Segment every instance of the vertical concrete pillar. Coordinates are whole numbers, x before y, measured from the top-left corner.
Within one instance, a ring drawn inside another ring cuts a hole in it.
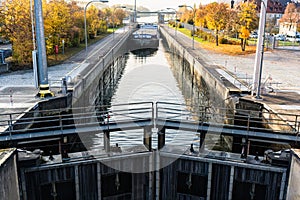
[[[110,132],[108,131],[104,131],[104,138],[103,136],[104,144],[104,148],[107,153],[110,152]]]
[[[159,150],[164,147],[165,143],[165,128],[163,127],[158,133],[158,148]]]
[[[80,189],[79,184],[79,177],[78,166],[77,164],[74,168],[76,169],[74,169],[75,175],[75,186],[76,200],[80,200],[80,191],[79,187]]]
[[[233,189],[234,175],[234,166],[231,166],[230,174],[229,189],[228,196],[228,200],[232,200],[232,193]]]
[[[145,126],[147,127],[144,127],[144,136],[143,141],[146,148],[150,151],[152,150],[152,134],[151,130],[153,128],[149,126]]]
[[[208,168],[208,174],[207,189],[207,198],[205,199],[210,200],[211,190],[212,176],[212,164],[210,161]]]
[[[101,166],[99,161],[97,164],[97,188],[98,196],[98,200],[101,200],[102,199],[101,190]]]
[[[285,188],[286,178],[286,174],[287,174],[285,170],[282,174],[282,176],[280,188],[279,200],[283,200],[284,198]],[[292,160],[294,160],[293,158]]]

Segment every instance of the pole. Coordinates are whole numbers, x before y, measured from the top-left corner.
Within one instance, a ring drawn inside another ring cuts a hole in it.
[[[136,0],[134,2],[134,24],[136,21],[137,13],[136,4]]]
[[[85,47],[87,53],[87,27],[86,16],[86,12],[88,5],[92,2],[94,1],[91,1],[87,3],[84,9],[84,22],[85,36]]]
[[[42,4],[41,0],[34,0],[35,17],[36,35],[37,46],[38,54],[38,67],[39,87],[39,93],[36,95],[42,98],[46,97],[47,96],[54,96],[54,95],[49,89],[48,77],[47,64],[46,49],[44,33],[44,26],[42,10]]]
[[[94,0],[89,2],[88,2],[84,8],[84,23],[85,35],[85,39],[86,53],[87,51],[87,27],[86,16],[86,12],[87,8],[90,3],[95,2],[107,3],[109,1],[105,0]]]
[[[177,36],[177,11],[173,8],[168,8],[166,9],[174,10],[175,14],[175,36]]]
[[[192,9],[193,13],[193,21],[192,36],[193,39],[192,40],[192,49],[196,49],[194,47],[194,39],[195,25],[195,11],[196,11],[192,6],[182,5],[177,6],[180,7],[188,7]]]
[[[262,70],[263,59],[264,43],[264,36],[265,28],[266,16],[267,0],[262,0],[261,3],[260,19],[259,24],[258,36],[258,40],[256,49],[256,53],[253,78],[252,93],[252,95],[253,97],[256,91],[256,98],[258,99],[262,98],[260,96],[261,78]]]

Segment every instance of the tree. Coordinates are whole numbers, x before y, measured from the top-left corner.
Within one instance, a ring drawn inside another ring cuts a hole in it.
[[[218,41],[219,31],[224,29],[229,20],[228,4],[223,3],[219,3],[213,2],[215,3],[211,3],[206,6],[207,13],[206,17],[207,23],[209,29],[215,30],[216,44],[217,47],[218,45]]]
[[[242,51],[245,51],[247,39],[249,38],[250,34],[250,32],[256,29],[257,25],[258,18],[256,12],[256,4],[255,4],[252,2],[245,2],[247,3],[241,2],[238,7],[238,14],[240,29],[240,34],[239,36],[241,40],[241,45]]]
[[[114,17],[116,26],[117,25],[122,25],[123,21],[124,17],[125,19],[126,13],[123,9],[116,9],[114,12]]]
[[[43,6],[44,23],[45,33],[46,42],[47,54],[53,54],[53,50],[55,45],[59,45],[62,43],[62,39],[64,38],[68,38],[68,30],[72,27],[72,23],[70,15],[70,10],[68,6],[64,1],[65,0],[53,0],[48,3],[44,3]]]
[[[28,65],[32,62],[31,56],[31,52],[33,48],[32,37],[31,25],[30,10],[30,6],[29,1],[25,0],[20,0],[16,1],[6,1],[3,7],[0,7],[0,17],[2,20],[2,33],[4,37],[10,40],[12,44],[13,54],[13,58],[18,65]]]
[[[296,31],[299,31],[298,23],[300,18],[300,12],[299,10],[300,8],[297,9],[297,7],[295,3],[289,3],[286,8],[284,14],[280,20],[280,22],[287,22],[287,23],[289,26],[289,30],[291,30],[292,26],[294,25],[298,26],[296,28]]]
[[[206,9],[205,11],[204,6],[200,5],[199,7],[200,8],[196,10],[195,17],[195,24],[196,26],[200,26],[201,28],[205,27],[206,21],[205,17],[206,15]]]
[[[68,5],[70,12],[70,21],[72,22],[72,26],[68,31],[68,40],[66,41],[65,42],[71,46],[77,47],[79,46],[81,41],[84,41],[84,15],[83,8],[81,8],[75,3],[77,2],[72,1],[72,2],[68,4]]]
[[[180,20],[181,22],[190,23],[193,21],[193,11],[192,11],[188,9],[186,8],[188,7],[181,7],[178,12],[183,14],[180,15]]]
[[[230,9],[229,12],[229,20],[227,24],[226,25],[226,31],[228,35],[234,35],[234,37],[238,38],[239,28],[239,20],[237,10],[233,9]]]

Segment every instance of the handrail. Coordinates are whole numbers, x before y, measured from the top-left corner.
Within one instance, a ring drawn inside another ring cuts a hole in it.
[[[264,111],[240,110],[238,109],[232,110],[225,108],[213,108],[206,106],[198,106],[167,102],[133,102],[135,103],[96,106],[60,109],[12,113],[4,114],[0,114],[0,130],[4,130],[0,134],[15,134],[25,132],[33,132],[59,129],[62,130],[84,125],[91,126],[98,126],[106,122],[108,116],[110,123],[118,123],[131,120],[136,121],[150,119],[154,122],[156,119],[163,120],[176,120],[180,122],[202,123],[204,122],[213,125],[223,125],[227,127],[238,128],[244,128],[248,130],[267,131],[277,132],[287,134],[298,135],[300,128],[300,115],[296,114],[273,113]],[[238,122],[238,124],[233,124],[233,122]],[[24,117],[19,117],[21,115]]]

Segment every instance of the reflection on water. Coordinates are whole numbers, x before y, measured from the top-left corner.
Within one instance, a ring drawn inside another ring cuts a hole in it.
[[[199,74],[196,74],[196,70],[183,58],[175,54],[165,52],[164,48],[161,44],[158,49],[145,49],[131,52],[126,55],[126,65],[119,81],[114,89],[114,93],[110,99],[109,105],[124,104],[139,102],[169,102],[183,105],[182,109],[199,116],[190,118],[198,121],[201,118],[211,122],[216,120],[212,118],[206,118],[206,114],[207,108],[215,107],[222,104],[215,103],[219,101],[216,93],[208,88],[205,82]],[[199,137],[196,131],[192,132],[188,132],[180,130],[174,130],[166,129],[166,145],[179,145],[188,149],[192,142],[197,147],[199,144]],[[112,132],[110,136],[111,146],[117,143],[121,146],[129,146],[143,144],[143,138],[144,132],[142,128],[138,130]],[[99,133],[94,141],[94,148],[103,147],[103,133]],[[205,143],[210,148],[214,146],[219,138],[208,138]],[[157,141],[157,134],[152,134],[152,147],[156,149]],[[123,119],[127,116],[112,116],[112,119]],[[111,106],[111,110],[115,110],[120,109],[120,107]],[[135,108],[128,105],[122,109]]]
[[[172,102],[185,105],[185,100],[170,67],[163,48],[159,47],[160,48],[155,50],[151,49],[146,49],[129,53],[128,58],[124,72],[115,92],[111,99],[111,105],[118,104],[138,102],[156,102],[161,101],[168,102]],[[140,144],[143,144],[143,131],[141,128],[140,130],[122,131],[111,133],[111,145],[117,143],[121,146],[128,146]],[[166,145],[170,144],[175,145],[186,145],[187,147],[197,139],[196,134],[189,132],[182,134],[182,132],[174,130],[167,130],[166,137]],[[94,143],[94,147],[103,146],[102,134],[100,133]],[[156,135],[153,135],[153,148],[156,148],[157,140]],[[114,110],[114,106],[110,109]]]

